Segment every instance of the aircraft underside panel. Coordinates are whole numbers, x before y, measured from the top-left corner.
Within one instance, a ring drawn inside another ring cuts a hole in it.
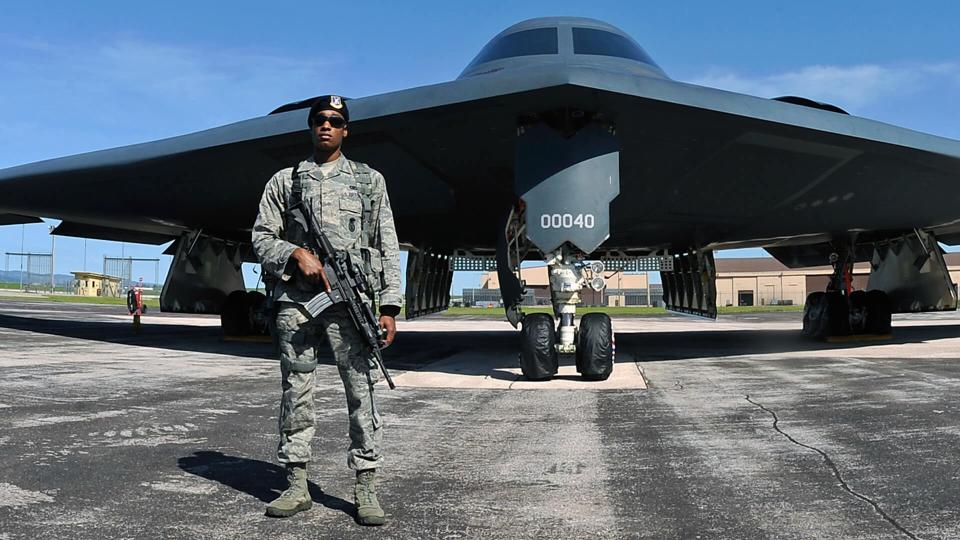
[[[435,253],[425,249],[421,249],[415,252],[408,253],[406,277],[405,308],[405,318],[409,320],[448,309],[450,301],[450,291],[453,274],[453,258],[448,254]]]
[[[666,308],[671,311],[715,319],[717,315],[716,298],[716,268],[712,251],[703,250],[674,256],[672,271],[661,271],[661,277],[663,289],[663,298]]]
[[[250,250],[249,245],[228,242],[193,231],[183,234],[176,244],[177,248],[160,299],[161,311],[187,313],[219,314],[226,297],[233,291],[246,289],[240,267],[244,256],[243,250]]]
[[[902,313],[956,310],[958,302],[956,285],[952,281],[941,251],[933,234],[918,230],[918,231],[876,246],[871,264],[872,269],[866,290],[881,290],[887,293],[894,313]]]
[[[610,236],[610,203],[620,192],[619,144],[611,128],[594,122],[579,130],[575,135],[567,137],[544,124],[536,124],[523,129],[517,141],[515,192],[526,203],[526,237],[544,253],[552,251],[568,241],[587,254],[591,253]]]

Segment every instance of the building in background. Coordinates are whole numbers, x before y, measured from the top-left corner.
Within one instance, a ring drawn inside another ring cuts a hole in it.
[[[75,293],[80,296],[102,296],[119,297],[121,292],[121,280],[120,278],[99,273],[80,271],[82,272],[71,272],[74,276],[74,285]]]
[[[610,270],[602,273],[607,287],[601,291],[594,291],[586,286],[581,292],[582,306],[662,306],[662,288],[660,284],[648,284],[648,274],[644,273],[614,271]],[[526,284],[527,293],[521,305],[551,305],[550,298],[548,268],[544,266],[521,268],[521,279]],[[462,299],[464,306],[493,307],[502,305],[499,289],[499,280],[496,272],[492,271],[482,275],[479,289],[463,289]]]
[[[802,305],[810,292],[825,290],[833,272],[832,266],[825,266],[790,269],[775,259],[767,257],[757,258],[719,258],[715,259],[717,272],[716,286],[717,290],[716,306]],[[859,263],[854,266],[853,277],[853,289],[865,289],[870,271],[870,263]]]
[[[717,273],[717,306],[794,305],[803,305],[808,293],[825,290],[834,271],[829,265],[791,269],[771,257],[751,258],[715,258]],[[583,306],[662,306],[662,286],[658,283],[648,283],[649,274],[608,271],[603,274],[607,286],[601,293],[585,287],[581,294]],[[522,305],[550,305],[550,297],[547,266],[522,268],[520,278],[526,282],[527,294]],[[462,296],[463,306],[495,307],[502,305],[496,271],[483,274],[479,289],[464,289]],[[870,263],[856,263],[852,275],[854,289],[866,289],[870,271]],[[944,257],[953,282],[960,280],[960,253],[945,253]]]

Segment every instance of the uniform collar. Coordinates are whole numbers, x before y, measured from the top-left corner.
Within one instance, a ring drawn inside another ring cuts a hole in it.
[[[321,173],[320,164],[317,163],[312,155],[300,163],[300,170],[311,175],[315,179],[320,180],[337,176],[342,173],[352,174],[351,168],[349,162],[342,152],[336,161],[337,167],[325,176]]]

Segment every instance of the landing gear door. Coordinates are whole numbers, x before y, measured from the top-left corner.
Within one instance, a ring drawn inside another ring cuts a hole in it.
[[[526,205],[526,235],[543,253],[550,253],[565,242],[569,242],[587,254],[591,253],[609,237],[610,221],[610,203],[619,193],[619,144],[612,129],[599,123],[590,123],[568,138],[544,124],[536,124],[522,129],[517,142],[515,190]]]

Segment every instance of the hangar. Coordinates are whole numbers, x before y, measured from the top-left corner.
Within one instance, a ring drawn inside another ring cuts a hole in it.
[[[722,306],[802,305],[810,292],[825,290],[833,270],[829,265],[791,269],[770,256],[749,258],[717,258],[716,304]],[[603,291],[595,291],[586,286],[581,292],[583,306],[663,306],[661,283],[653,283],[649,273],[639,272],[605,271],[604,276],[606,287]],[[549,281],[546,265],[521,269],[521,277],[528,291],[524,301],[525,305],[550,305]],[[500,304],[499,280],[496,271],[490,271],[481,276],[479,288],[462,290],[464,304],[485,307]],[[866,289],[870,270],[870,262],[853,265],[853,284],[855,289]],[[956,284],[960,278],[960,253],[944,253],[951,280]]]

